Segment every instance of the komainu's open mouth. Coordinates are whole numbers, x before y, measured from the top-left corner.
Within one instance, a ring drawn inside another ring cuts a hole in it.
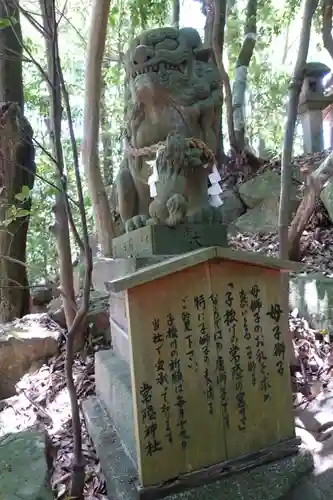
[[[142,74],[152,72],[157,73],[161,71],[169,70],[178,71],[184,74],[186,70],[186,63],[184,62],[176,65],[163,62],[160,62],[160,63],[141,66],[142,67],[135,67],[135,65],[133,65],[132,74],[132,78],[134,78],[139,75]]]

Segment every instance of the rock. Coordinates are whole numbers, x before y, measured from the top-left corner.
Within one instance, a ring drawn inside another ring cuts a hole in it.
[[[60,293],[56,285],[49,285],[41,286],[32,290],[30,298],[30,313],[32,314],[41,313],[45,313],[47,310],[47,304],[51,302],[53,298],[59,297]]]
[[[94,335],[98,335],[102,334],[107,341],[110,337],[109,310],[109,296],[107,292],[95,291],[90,292],[90,304],[87,318],[91,333]],[[62,297],[54,300],[49,304],[48,311],[49,314],[52,319],[63,328],[66,328],[66,324],[63,306],[62,303]],[[79,307],[81,298],[77,298],[77,303]]]
[[[290,278],[290,284],[289,303],[291,308],[298,308],[300,315],[305,317],[311,324],[315,328],[322,330],[327,330],[332,335],[333,329],[332,323],[333,319],[333,278],[326,276],[321,273],[308,273],[306,274],[296,274]]]
[[[109,294],[105,292],[103,293],[95,291],[91,293],[90,307],[88,315],[88,320],[91,334],[94,336],[102,335],[106,341],[110,340],[111,335],[110,332],[109,307]]]
[[[28,430],[14,434],[8,434],[0,438],[0,488],[1,498],[8,500],[50,500],[54,499],[49,480],[49,472],[47,460],[47,452],[45,440],[45,436],[43,432]]]
[[[281,178],[274,170],[267,169],[263,173],[256,175],[256,176],[240,185],[239,192],[240,197],[244,204],[250,209],[255,207],[268,198],[271,199],[279,199],[280,193],[280,186]],[[299,198],[297,193],[299,185],[299,183],[295,181],[292,187],[291,200],[299,202]]]
[[[21,319],[1,326],[0,331],[0,400],[12,396],[16,393],[15,389],[15,385],[25,373],[29,371],[39,360],[44,360],[56,354],[58,350],[58,346],[59,330],[55,328],[47,314],[30,314]]]
[[[258,205],[250,209],[244,214],[232,223],[231,226],[241,233],[276,233],[278,229],[279,199],[278,197],[274,198],[270,198],[263,201]],[[291,211],[290,216],[290,221],[300,201],[291,199],[290,206]]]
[[[321,200],[325,207],[329,215],[331,221],[333,222],[333,183],[332,178],[323,189],[320,196]]]
[[[50,302],[54,297],[59,297],[60,293],[56,286],[42,286],[32,290],[31,296],[33,304],[33,305],[37,306],[41,306]]]
[[[235,191],[230,189],[223,191],[220,197],[224,204],[221,207],[221,211],[223,215],[223,223],[227,225],[239,217],[245,212],[245,208],[243,203]]]
[[[66,324],[64,312],[62,302],[62,297],[59,297],[54,299],[49,303],[47,307],[47,311],[50,316],[53,320],[54,321],[62,327],[60,328],[66,328]]]

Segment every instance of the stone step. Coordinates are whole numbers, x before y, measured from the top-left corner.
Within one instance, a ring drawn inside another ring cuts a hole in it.
[[[82,409],[87,429],[94,445],[106,480],[108,498],[114,500],[126,500],[137,499],[137,494],[135,484],[137,477],[137,470],[133,463],[125,452],[119,437],[109,416],[97,397],[93,396],[82,402]]]
[[[272,463],[260,466],[254,469],[230,476],[225,477],[216,482],[178,493],[166,495],[168,500],[203,500],[222,499],[235,500],[239,499],[254,500],[289,500],[291,489],[303,479],[313,467],[313,462],[311,454],[305,451],[301,451],[298,455],[288,457]],[[88,432],[94,444],[106,481],[108,495],[109,499],[126,500],[139,500],[140,498],[136,485],[138,477],[136,468],[124,450],[118,434],[115,429],[114,424],[98,398],[93,396],[83,402],[82,408]],[[293,500],[311,499],[316,500],[317,496],[310,497],[306,495],[302,496],[292,496]],[[331,495],[319,498],[331,499]]]
[[[137,461],[136,448],[135,444],[133,422],[133,411],[131,385],[131,380],[129,364],[124,360],[120,358],[111,350],[95,352],[95,374],[96,394],[101,404],[108,413],[125,451],[136,467]]]
[[[115,321],[110,317],[110,324],[112,343],[112,347],[116,354],[129,365],[130,361],[129,343],[127,331]]]

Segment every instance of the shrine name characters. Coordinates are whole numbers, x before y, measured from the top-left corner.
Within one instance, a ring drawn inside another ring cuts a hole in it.
[[[227,307],[224,317],[224,323],[228,329],[231,340],[231,346],[229,350],[230,360],[232,371],[232,379],[235,383],[236,395],[239,417],[238,429],[242,431],[246,429],[246,406],[244,386],[244,370],[240,362],[241,358],[240,353],[240,341],[236,333],[236,324],[238,320],[236,317],[236,311],[233,306],[234,300],[234,285],[231,281],[227,286],[229,288],[225,294],[225,304]]]
[[[286,349],[280,325],[282,310],[280,304],[269,304],[267,311],[263,311],[263,306],[260,296],[260,289],[256,284],[247,292],[243,289],[235,291],[234,283],[230,282],[222,300],[216,292],[207,297],[202,294],[193,297],[185,296],[181,302],[181,312],[176,324],[176,318],[171,311],[163,318],[154,318],[151,323],[151,338],[156,352],[155,373],[155,382],[144,381],[140,387],[140,405],[141,419],[144,427],[145,455],[151,457],[163,450],[163,446],[172,446],[175,440],[181,443],[181,447],[185,450],[191,437],[187,425],[189,416],[186,412],[186,387],[182,370],[186,368],[198,373],[200,362],[203,366],[204,389],[207,403],[208,414],[213,416],[216,403],[221,407],[225,427],[229,429],[230,423],[227,383],[229,376],[234,383],[238,412],[238,429],[242,431],[246,430],[247,418],[247,403],[243,379],[249,374],[253,386],[258,386],[263,398],[264,403],[270,399],[270,374],[267,367],[265,351],[264,334],[261,322],[263,313],[271,319],[274,339],[274,350],[272,354],[276,361],[276,371],[282,377],[284,373],[284,361]],[[161,403],[156,409],[153,405],[153,393],[159,394]],[[226,372],[226,356],[228,356],[231,368],[230,373]],[[225,352],[224,341],[229,338],[229,351]],[[215,352],[216,363],[211,363],[211,355],[213,348]],[[252,328],[249,327],[248,314],[252,315]],[[213,315],[213,328],[206,326],[211,324],[210,316]],[[247,364],[244,368],[241,361],[245,357]],[[185,352],[181,357],[179,352]],[[243,339],[239,337],[241,331]]]

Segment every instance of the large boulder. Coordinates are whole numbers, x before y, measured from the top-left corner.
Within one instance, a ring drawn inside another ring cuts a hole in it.
[[[107,342],[110,338],[109,307],[109,296],[107,292],[95,291],[91,291],[90,295],[89,312],[88,310],[87,320],[90,328],[90,332],[95,336],[102,334]],[[61,296],[51,302],[48,307],[48,313],[53,320],[63,328],[66,328],[66,324],[64,310]],[[82,297],[78,297],[77,300],[77,305],[79,308]]]
[[[262,173],[257,175],[240,185],[239,190],[239,195],[244,204],[250,209],[255,207],[260,204],[265,200],[270,199],[279,199],[280,195],[280,187],[281,177],[274,170],[267,169]],[[291,190],[291,201],[299,201],[299,197],[298,190],[300,185],[296,174],[299,169],[293,175],[294,182],[293,182]]]
[[[321,192],[320,198],[325,207],[327,211],[331,221],[333,222],[333,182],[331,178]]]
[[[221,193],[220,197],[223,203],[221,207],[221,211],[223,216],[223,223],[227,225],[242,215],[245,211],[245,207],[243,203],[240,198],[234,190],[228,189]]]
[[[16,392],[15,385],[21,378],[26,373],[34,367],[38,367],[38,363],[43,362],[57,353],[58,349],[59,329],[55,328],[50,319],[46,314],[30,314],[21,319],[0,326],[0,400],[13,396]]]
[[[242,233],[274,233],[278,231],[279,205],[279,197],[275,198],[270,198],[266,199],[248,211],[232,223],[230,230]],[[290,199],[290,215],[289,220],[291,220],[299,204],[299,200]]]
[[[45,433],[39,431],[27,430],[27,431],[11,434],[7,434],[0,438],[0,498],[8,500],[51,500],[54,498],[49,480],[51,463],[48,459],[48,445],[46,441]]]

